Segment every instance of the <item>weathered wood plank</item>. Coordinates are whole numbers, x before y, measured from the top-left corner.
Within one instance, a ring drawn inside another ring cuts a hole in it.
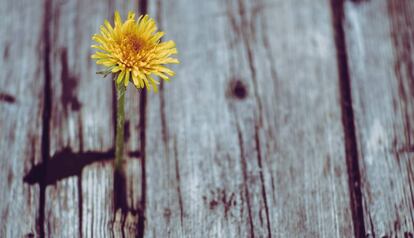
[[[164,84],[159,95],[149,94],[146,112],[146,165],[147,193],[145,235],[149,237],[270,237],[351,237],[353,233],[344,150],[344,137],[339,100],[338,75],[329,1],[244,1],[189,1],[179,0],[172,2],[158,0],[149,2],[149,12],[157,17],[162,29],[167,32],[167,37],[176,40],[182,63],[175,67],[177,75],[171,84]]]
[[[110,19],[115,9],[129,8],[134,6],[132,1],[103,2],[94,0],[82,1],[51,1],[50,39],[51,43],[50,55],[51,69],[52,104],[50,142],[50,151],[51,159],[47,166],[48,172],[57,170],[66,173],[64,177],[50,181],[46,190],[45,222],[44,227],[46,236],[55,237],[101,237],[111,235],[118,237],[123,236],[134,236],[136,232],[127,225],[131,222],[131,215],[127,216],[128,220],[123,219],[124,215],[116,216],[117,203],[115,202],[117,197],[130,197],[125,193],[119,194],[118,190],[114,191],[115,180],[112,162],[114,154],[114,126],[113,82],[110,78],[102,79],[94,73],[98,70],[95,64],[90,58],[92,52],[90,48],[92,34],[97,33],[104,19]]]
[[[358,140],[362,185],[365,227],[370,237],[412,237],[414,229],[414,203],[413,186],[414,182],[413,165],[413,134],[414,130],[411,125],[414,119],[413,89],[414,75],[414,2],[410,0],[380,0],[376,1],[363,1],[353,2],[347,1],[345,7],[345,22],[344,27],[346,35],[352,89],[353,105]]]
[[[43,31],[44,11],[43,4],[32,4],[28,1],[22,0],[1,0],[0,14],[3,18],[0,22],[0,71],[2,75],[0,81],[0,178],[0,212],[1,218],[0,237],[23,237],[27,235],[38,235],[37,219],[39,218],[39,189],[37,185],[31,186],[22,180],[31,168],[42,160],[42,118],[44,99],[42,94],[44,87],[44,78]]]
[[[100,197],[101,193],[95,194],[93,198],[84,198],[82,190],[93,190],[84,186],[92,183],[101,186],[107,185],[106,181],[95,180],[96,177],[83,177],[83,173],[92,173],[83,170],[96,168],[95,166],[83,168],[87,163],[81,160],[90,160],[81,154],[90,151],[99,152],[112,150],[113,144],[113,130],[112,89],[110,79],[102,80],[95,74],[97,68],[90,58],[91,34],[96,32],[103,19],[108,17],[111,10],[108,2],[96,1],[72,1],[51,1],[50,39],[51,43],[50,55],[51,69],[52,104],[50,142],[50,154],[53,160],[60,160],[64,158],[77,169],[60,180],[56,181],[46,188],[45,209],[45,222],[44,227],[46,236],[53,237],[76,237],[87,233],[100,234],[102,230],[86,230],[103,227],[99,224],[109,224],[113,216],[104,213],[110,210],[113,201],[112,196]],[[94,199],[98,204],[100,200],[105,200],[104,206],[99,208],[102,212],[92,210],[97,208],[92,203],[82,202]],[[108,163],[112,156],[104,156]],[[59,169],[49,166],[48,170],[55,170]],[[63,151],[66,157],[58,156]],[[112,174],[110,172],[107,179],[111,179]],[[64,164],[56,162],[58,167]],[[89,214],[102,215],[96,217]],[[88,223],[88,228],[82,225]],[[92,223],[100,223],[96,225]]]
[[[80,189],[82,193],[82,221],[82,237],[122,237],[121,228],[116,226],[122,224],[114,219],[114,205],[111,199],[113,196],[113,167],[111,163],[104,163],[100,162],[87,166],[82,174],[82,188]]]

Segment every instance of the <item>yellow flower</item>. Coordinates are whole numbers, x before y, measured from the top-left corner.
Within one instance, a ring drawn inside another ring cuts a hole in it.
[[[175,76],[173,71],[164,66],[166,64],[176,64],[180,62],[177,59],[169,57],[177,52],[174,41],[160,42],[161,38],[165,32],[157,32],[157,27],[155,21],[147,15],[141,16],[136,21],[134,12],[129,12],[127,20],[123,23],[118,10],[114,15],[114,27],[106,20],[100,28],[100,34],[96,34],[91,38],[99,44],[90,47],[100,50],[91,56],[93,59],[97,59],[97,64],[108,67],[108,71],[117,74],[116,81],[117,84],[123,83],[126,87],[131,80],[138,89],[146,87],[149,91],[151,85],[156,93],[158,82],[150,75],[155,75],[165,80],[169,80],[169,76]]]

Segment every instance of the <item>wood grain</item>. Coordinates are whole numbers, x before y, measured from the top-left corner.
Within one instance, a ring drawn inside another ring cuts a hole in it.
[[[0,236],[5,238],[31,236],[38,235],[39,215],[39,186],[35,185],[31,186],[22,180],[31,168],[42,160],[42,119],[44,100],[43,92],[44,88],[44,57],[43,53],[44,45],[42,41],[44,29],[43,25],[44,17],[44,9],[42,4],[36,4],[28,8],[30,1],[20,0],[2,0],[0,10],[2,18],[0,22],[0,70],[1,74],[0,85],[0,185],[0,213],[1,217]]]
[[[75,156],[87,151],[107,151],[113,147],[113,132],[112,89],[110,79],[102,80],[95,74],[97,68],[90,58],[91,33],[96,32],[102,19],[109,16],[110,8],[107,2],[92,1],[51,1],[50,39],[51,43],[50,56],[52,106],[51,113],[50,154],[52,156],[62,151],[68,150],[74,154],[67,159],[74,163],[80,163]],[[95,183],[99,188],[104,189],[105,181],[99,181],[97,177],[83,179],[82,173],[88,173],[85,168],[81,168],[74,173],[61,180],[57,181],[46,188],[45,211],[45,222],[44,227],[46,236],[53,237],[73,237],[80,236],[86,229],[101,228],[103,226],[91,224],[94,222],[108,224],[112,219],[111,214],[103,215],[113,201],[112,196],[99,197],[103,194],[98,191],[93,199],[98,203],[101,199],[106,201],[101,209],[102,213],[93,211],[94,206],[88,207],[91,203],[82,203],[89,200],[83,197],[82,190],[89,190],[83,184]],[[91,220],[83,220],[90,217],[89,213],[97,213],[102,215]],[[94,230],[95,234],[104,231]],[[83,228],[82,224],[90,224]],[[54,160],[61,159],[55,156]],[[49,167],[50,170],[57,169]]]
[[[353,237],[414,237],[413,157],[414,109],[414,3],[410,0],[293,0],[232,0],[188,1],[136,0],[122,1],[74,0],[62,1],[44,0],[36,4],[23,0],[0,0],[0,71],[4,74],[0,81],[0,212],[1,216],[0,237]],[[97,32],[104,19],[110,19],[116,8],[125,17],[128,10],[149,13],[166,33],[164,40],[174,39],[177,43],[181,64],[172,66],[177,73],[170,83],[162,82],[159,95],[128,88],[126,99],[125,156],[123,171],[117,174],[113,169],[115,108],[113,82],[94,74],[99,69],[90,58],[91,35]]]
[[[352,89],[353,107],[355,114],[361,173],[364,214],[364,223],[369,237],[410,237],[414,236],[413,217],[414,199],[412,187],[414,182],[412,161],[413,157],[413,130],[412,123],[414,119],[413,95],[414,65],[414,2],[408,0],[374,1],[347,2],[345,6],[345,22],[344,27],[346,35]]]
[[[149,1],[149,13],[156,15],[161,26],[167,33],[166,39],[176,39],[181,64],[175,67],[177,75],[171,84],[165,82],[159,95],[149,95],[146,114],[146,163],[147,195],[145,236],[150,237],[284,237],[349,237],[353,235],[353,230],[344,151],[344,136],[341,120],[335,46],[333,37],[332,20],[328,1],[222,1],[190,1],[178,0],[173,2],[161,1]]]
[[[51,88],[52,100],[51,117],[50,148],[51,161],[47,163],[48,170],[61,170],[66,172],[67,176],[51,182],[46,190],[45,211],[45,220],[44,227],[46,236],[51,237],[103,237],[111,234],[117,237],[124,236],[134,236],[135,230],[129,228],[132,219],[130,214],[127,223],[124,215],[126,207],[121,207],[120,200],[129,196],[124,189],[125,178],[114,175],[112,163],[114,146],[114,99],[113,81],[109,78],[103,79],[94,73],[99,70],[90,58],[92,51],[90,47],[92,43],[91,36],[99,31],[99,27],[106,18],[110,20],[115,8],[121,10],[134,5],[130,2],[104,2],[95,0],[83,1],[51,1],[51,12],[49,25],[51,46],[50,52]],[[67,160],[68,167],[60,168],[65,165],[62,160]]]

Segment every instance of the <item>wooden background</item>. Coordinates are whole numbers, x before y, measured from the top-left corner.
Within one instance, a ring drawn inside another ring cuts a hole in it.
[[[414,136],[414,0],[149,0],[132,1],[118,0],[0,0],[0,216],[0,237],[362,237],[414,237],[414,231]],[[176,40],[181,64],[172,66],[178,75],[169,83],[162,84],[158,94],[135,91],[132,87],[127,91],[126,158],[123,174],[114,173],[114,86],[110,79],[102,79],[95,74],[98,69],[90,57],[91,36],[105,19],[111,17],[116,8],[125,16],[128,10],[150,14],[167,34],[166,39]]]

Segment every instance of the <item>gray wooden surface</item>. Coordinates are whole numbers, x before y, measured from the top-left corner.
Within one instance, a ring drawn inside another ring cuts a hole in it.
[[[358,137],[358,151],[361,171],[364,214],[364,221],[367,233],[374,237],[414,237],[414,201],[413,186],[414,180],[413,167],[413,146],[414,94],[414,2],[409,0],[380,0],[355,3],[348,2],[345,6],[347,44],[350,66],[350,74],[354,104],[355,120]]]
[[[0,212],[1,216],[0,237],[20,237],[26,234],[35,233],[40,210],[39,205],[40,191],[39,186],[29,186],[23,182],[23,177],[34,166],[42,161],[43,142],[42,144],[44,100],[44,80],[45,76],[44,65],[44,45],[42,41],[44,30],[42,26],[44,19],[44,4],[37,4],[27,9],[25,1],[1,1],[0,14],[4,17],[0,24],[0,71],[2,75],[0,82],[0,129],[1,133],[0,146],[1,155],[0,160],[1,165],[0,180]],[[26,37],[21,37],[23,32]],[[39,24],[32,24],[34,22]]]
[[[0,0],[0,69],[3,76],[0,80],[0,212],[1,216],[0,237],[414,237],[412,139],[414,114],[413,100],[414,60],[414,3],[410,0],[210,0],[143,0],[139,1],[55,0]],[[158,94],[128,89],[125,158],[122,173],[115,173],[113,165],[114,149],[114,87],[110,78],[102,79],[94,73],[99,69],[90,58],[91,35],[96,32],[104,19],[110,18],[116,8],[125,17],[129,9],[155,17],[160,29],[166,32],[166,39],[176,40],[181,64],[172,66],[177,74],[170,83],[162,83]]]
[[[163,1],[149,5],[149,12],[159,17],[160,26],[177,42],[182,64],[177,67],[177,76],[174,82],[165,84],[159,95],[149,94],[147,105],[146,145],[147,185],[147,201],[146,216],[148,223],[146,234],[152,237],[189,237],[203,230],[206,237],[244,236],[267,237],[271,236],[285,237],[292,233],[298,236],[349,236],[353,234],[349,203],[342,127],[334,44],[329,6],[325,1],[226,1],[192,1],[178,0],[173,2]],[[303,7],[291,11],[297,4]],[[197,46],[190,49],[184,46]]]

